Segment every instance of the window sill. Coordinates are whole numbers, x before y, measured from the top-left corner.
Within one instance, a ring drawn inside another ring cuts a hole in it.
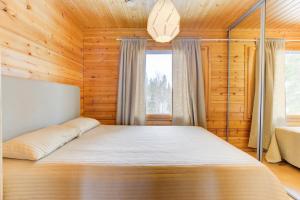
[[[172,115],[162,114],[150,114],[146,115],[146,121],[172,121]]]
[[[171,126],[172,124],[172,115],[155,114],[150,114],[152,115],[146,115],[146,125],[153,126]]]
[[[288,115],[287,118],[287,125],[290,126],[300,126],[300,115]]]

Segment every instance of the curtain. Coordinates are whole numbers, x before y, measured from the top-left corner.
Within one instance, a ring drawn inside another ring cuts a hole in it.
[[[285,125],[285,119],[286,115],[285,106],[285,40],[266,40],[265,45],[265,81],[264,102],[263,145],[263,149],[268,149],[272,135],[274,134],[276,127]],[[258,124],[257,118],[258,114],[258,77],[258,65],[256,71],[256,81],[254,103],[250,135],[248,147],[257,148]]]
[[[144,124],[145,120],[145,94],[144,90],[145,82],[145,53],[146,39],[126,39],[121,41],[119,73],[118,97],[117,104],[117,116],[116,123],[119,125],[140,125]]]
[[[205,95],[204,92],[204,76],[203,69],[201,61],[201,53],[200,44],[199,40],[189,39],[177,39],[172,42],[173,54],[173,82],[172,80],[173,88],[173,125],[192,125],[206,127]]]

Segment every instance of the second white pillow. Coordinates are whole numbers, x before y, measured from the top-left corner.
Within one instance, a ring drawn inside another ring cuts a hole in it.
[[[90,118],[84,117],[78,117],[78,118],[68,121],[61,125],[66,126],[68,126],[76,128],[80,130],[79,136],[84,133],[94,128],[100,124],[100,122],[98,120]]]

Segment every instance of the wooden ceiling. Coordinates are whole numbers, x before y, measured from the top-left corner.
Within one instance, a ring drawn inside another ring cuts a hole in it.
[[[76,20],[86,28],[146,28],[148,15],[156,0],[131,0],[132,2],[126,4],[125,0],[62,0],[63,3],[67,10],[73,13]],[[181,16],[181,27],[184,28],[213,29],[225,29],[235,20],[254,4],[255,4],[257,0],[173,0],[174,3]]]
[[[267,29],[289,29],[296,30],[300,29],[300,0],[267,0],[267,10],[266,25]],[[250,29],[259,28],[260,24],[260,13],[261,12],[257,11],[254,13],[242,22],[237,28],[248,29]]]
[[[71,13],[75,22],[83,28],[145,28],[146,26],[149,13],[155,2],[155,0],[133,0],[129,3],[126,3],[125,0],[58,0],[61,6],[63,6],[67,13]],[[181,16],[181,29],[225,29],[253,5],[259,0],[173,0],[173,1]],[[268,28],[291,28],[296,29],[300,28],[300,0],[267,0],[267,24]],[[259,12],[250,17],[241,24],[240,28],[259,28]]]

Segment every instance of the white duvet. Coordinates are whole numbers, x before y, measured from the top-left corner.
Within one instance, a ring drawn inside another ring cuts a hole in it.
[[[276,177],[263,165],[250,156],[227,143],[202,128],[192,127],[125,126],[111,126],[101,125],[64,146],[41,160],[36,162],[5,159],[4,164],[4,199],[147,199],[216,199],[241,200],[245,199],[266,200],[284,200],[288,198],[282,186]]]

